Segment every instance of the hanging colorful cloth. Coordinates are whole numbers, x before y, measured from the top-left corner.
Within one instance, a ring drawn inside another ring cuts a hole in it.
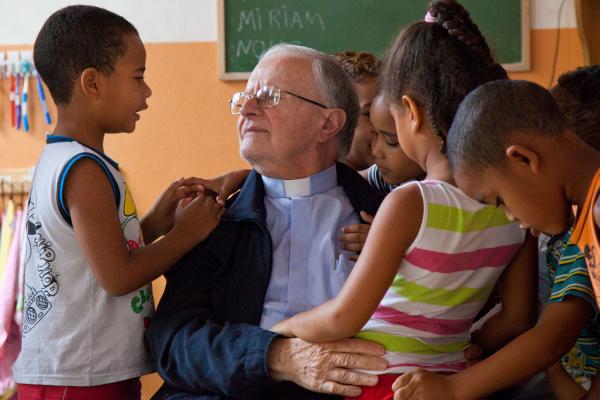
[[[18,400],[17,392],[17,388],[15,387],[14,387],[2,395],[0,395],[0,400]]]
[[[27,259],[27,239],[28,241],[27,232],[27,209],[25,204],[22,216],[21,229],[21,233],[19,239],[20,243],[19,247],[18,268],[18,277],[16,301],[14,316],[14,320],[21,332],[22,328],[24,304],[24,281],[25,267]]]
[[[0,282],[0,393],[8,399],[14,394],[13,390],[16,385],[12,376],[12,365],[16,359],[21,348],[21,339],[19,326],[14,320],[14,316],[17,294],[17,289],[19,266],[19,258],[23,223],[22,224],[23,212],[19,209],[14,217],[14,233],[9,248],[3,278]]]
[[[2,220],[2,230],[0,234],[0,282],[2,282],[8,256],[9,248],[10,247],[14,231],[15,204],[12,199],[9,199],[7,203],[5,214]]]

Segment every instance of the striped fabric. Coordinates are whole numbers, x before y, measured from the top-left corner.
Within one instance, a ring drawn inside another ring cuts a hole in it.
[[[373,164],[368,170],[368,181],[371,187],[381,194],[385,194],[389,193],[394,189],[400,185],[391,184],[386,182],[385,181],[377,165],[378,164]]]
[[[574,296],[585,300],[593,307],[596,312],[595,316],[583,328],[579,337],[570,351],[562,357],[562,364],[566,371],[583,387],[588,390],[600,366],[598,311],[594,292],[586,264],[584,255],[575,244],[569,242],[572,233],[572,229],[566,232],[552,237],[548,243],[547,264],[549,276],[552,282],[552,290],[548,302],[550,303],[563,301],[567,296]]]
[[[394,280],[373,316],[357,336],[383,344],[387,350],[388,370],[379,373],[389,374],[406,372],[418,368],[442,372],[454,372],[465,368],[464,350],[470,345],[470,330],[473,320],[486,301],[502,271],[523,243],[525,233],[514,223],[510,223],[502,211],[494,207],[485,206],[468,197],[457,188],[447,183],[436,181],[411,182],[420,188],[424,206],[423,221],[416,239],[409,248]]]

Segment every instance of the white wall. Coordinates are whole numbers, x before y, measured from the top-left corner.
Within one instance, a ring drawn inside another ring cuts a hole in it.
[[[29,45],[33,43],[38,31],[45,20],[53,11],[70,4],[90,4],[109,9],[125,17],[136,26],[144,42],[200,42],[217,40],[217,0],[85,0],[78,2],[59,0],[0,0],[0,45]],[[535,29],[551,29],[557,27],[559,6],[563,0],[531,0],[531,27]],[[560,25],[563,29],[576,27],[573,0],[566,0]],[[321,0],[325,1],[346,1],[344,0]]]
[[[0,45],[22,45],[33,44],[40,28],[48,16],[58,9],[71,4],[88,4],[105,8],[123,16],[136,26],[144,42],[201,42],[217,40],[217,0],[86,0],[76,1],[54,0],[0,0]]]
[[[558,22],[558,11],[563,0],[531,0],[531,27],[534,29],[556,29]],[[566,2],[561,13],[560,28],[576,28],[576,20],[574,4],[573,0],[566,0]]]

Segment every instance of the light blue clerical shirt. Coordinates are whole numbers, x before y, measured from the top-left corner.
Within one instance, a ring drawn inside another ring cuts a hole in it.
[[[266,222],[273,242],[273,262],[270,280],[265,299],[260,327],[268,329],[281,320],[312,308],[336,296],[339,292],[349,274],[354,263],[347,258],[355,253],[343,250],[340,239],[342,226],[359,223],[359,218],[344,192],[343,188],[337,184],[336,165],[307,178],[295,180],[283,180],[262,176],[265,189]]]

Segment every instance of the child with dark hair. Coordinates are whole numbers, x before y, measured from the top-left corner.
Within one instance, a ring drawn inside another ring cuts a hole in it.
[[[351,80],[359,101],[360,113],[358,124],[354,132],[351,147],[344,161],[345,164],[358,171],[368,169],[373,163],[373,156],[371,151],[372,127],[369,118],[371,103],[377,92],[379,71],[381,63],[374,54],[365,52],[345,51],[334,54],[336,58],[341,65],[348,76]]]
[[[423,371],[400,378],[396,385],[398,399],[437,399],[440,395],[448,399],[477,399],[527,378],[549,367],[567,353],[597,312],[594,296],[589,279],[577,265],[582,256],[571,245],[587,215],[592,219],[590,207],[585,207],[588,190],[600,165],[600,155],[570,130],[550,93],[536,84],[524,81],[499,81],[485,84],[468,95],[459,108],[448,136],[448,154],[456,182],[465,192],[482,202],[502,208],[511,219],[520,221],[522,227],[552,235],[562,235],[571,225],[571,205],[579,205],[578,221],[571,239],[559,236],[560,246],[550,244],[548,257],[550,270],[563,275],[554,277],[553,295],[544,310],[537,325],[488,358],[460,373],[450,376],[433,375]],[[581,398],[585,391],[565,392],[561,389],[555,393],[561,399]],[[573,264],[570,271],[559,270],[567,263]],[[573,354],[578,358],[574,363],[582,362],[585,356],[581,354]],[[597,357],[598,348],[592,350],[591,357]],[[590,265],[590,276],[594,281],[594,269]]]
[[[570,351],[545,372],[558,400],[581,398],[591,386],[600,366],[600,344],[597,307],[594,298],[594,294],[583,254],[574,243],[569,243],[572,232],[572,227],[565,232],[552,237],[548,243],[547,263],[550,280],[554,282],[549,302],[560,302],[571,296],[578,296],[588,301],[595,311],[594,316],[585,326]],[[569,127],[590,146],[600,152],[600,66],[594,65],[587,67],[581,67],[560,76],[557,84],[550,90]]]
[[[593,65],[586,67],[581,67],[560,76],[558,83],[550,91],[554,98],[559,108],[565,117],[567,124],[574,130],[576,134],[590,146],[600,151],[600,65]]]
[[[144,330],[152,317],[154,306],[150,284],[214,229],[223,211],[223,205],[200,193],[194,179],[178,180],[167,188],[144,219],[138,220],[135,204],[117,164],[104,153],[104,138],[107,133],[132,132],[151,92],[144,80],[146,53],[136,29],[125,19],[107,10],[90,6],[70,6],[53,13],[44,24],[34,44],[34,62],[57,104],[58,119],[53,134],[49,135],[35,170],[27,213],[27,256],[25,276],[25,315],[22,337],[22,350],[13,368],[20,400],[65,399],[97,399],[128,400],[141,398],[139,376],[151,372],[151,364],[144,347]]]
[[[406,155],[399,144],[395,126],[394,120],[389,110],[389,102],[383,94],[379,94],[372,101],[370,117],[375,137],[374,136],[372,148],[376,168],[370,168],[368,172],[368,180],[371,186],[381,193],[389,193],[397,187],[406,182],[424,177],[424,173],[420,166]]]
[[[367,170],[360,171],[361,175],[368,180],[369,184],[382,195],[386,195],[405,182],[417,179],[422,179],[425,175],[421,167],[404,153],[398,142],[394,120],[389,110],[389,104],[383,94],[378,94],[372,101],[370,109],[370,119],[374,135],[373,139],[372,150],[376,163]],[[343,243],[343,248],[358,253],[362,251],[374,217],[361,211],[361,218],[368,223],[348,225],[342,228],[341,239]],[[358,255],[354,255],[349,257],[356,262]]]
[[[383,90],[389,101],[399,142],[404,152],[426,172],[425,180],[404,184],[390,193],[385,199],[376,216],[363,251],[339,295],[315,309],[299,314],[274,326],[273,330],[286,335],[317,342],[355,336],[385,344],[388,366],[375,388],[362,388],[362,399],[392,399],[391,385],[398,375],[419,368],[446,373],[460,371],[466,367],[464,351],[470,344],[472,323],[501,274],[512,282],[501,288],[523,295],[501,311],[515,314],[509,326],[496,326],[492,335],[486,335],[490,342],[510,331],[514,337],[527,327],[534,315],[534,294],[513,283],[526,275],[536,276],[535,240],[528,240],[524,247],[525,233],[494,207],[484,206],[469,198],[454,186],[443,145],[458,104],[469,91],[486,81],[506,78],[505,72],[492,58],[485,40],[462,5],[450,0],[437,0],[429,5],[426,21],[414,23],[403,30],[391,48],[383,73]],[[531,297],[531,307],[526,306]]]

